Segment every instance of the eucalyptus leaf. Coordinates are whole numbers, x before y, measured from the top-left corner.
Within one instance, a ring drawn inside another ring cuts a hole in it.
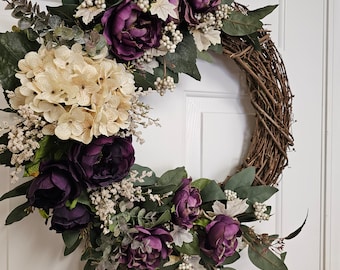
[[[245,36],[256,32],[260,29],[261,29],[263,24],[262,23],[256,16],[249,16],[237,11],[232,11],[227,19],[224,21],[222,29],[224,33],[225,33],[232,36]]]
[[[235,190],[240,187],[245,186],[251,186],[255,178],[255,174],[256,170],[255,167],[248,167],[241,170],[241,171],[235,174],[225,183],[224,188],[226,190]]]
[[[17,64],[19,60],[23,58],[30,51],[38,51],[39,45],[36,41],[32,41],[28,40],[26,34],[22,32],[7,32],[5,33],[0,33],[0,51],[2,52],[0,56],[0,81],[2,85],[3,89],[14,90],[19,84],[19,80],[14,76],[18,68]]]
[[[279,5],[270,5],[254,10],[248,12],[248,16],[254,17],[255,18],[259,20],[263,19],[265,17],[274,11],[278,6]]]
[[[10,191],[4,194],[0,197],[0,201],[2,201],[2,200],[14,197],[25,195],[33,180],[30,180],[16,187]]]
[[[284,264],[283,260],[274,254],[270,249],[263,246],[256,242],[253,242],[249,244],[248,249],[248,256],[252,263],[260,269],[265,270],[288,270],[287,266]]]
[[[235,190],[238,195],[239,198],[244,199],[248,198],[249,201],[253,203],[257,202],[262,203],[266,201],[279,190],[277,188],[270,186],[244,186],[236,189]]]
[[[14,209],[11,212],[8,216],[5,222],[5,225],[9,225],[15,222],[22,220],[22,219],[30,214],[29,210],[28,212],[27,210],[30,205],[28,201],[18,206]]]
[[[197,53],[196,46],[194,40],[192,36],[189,32],[183,32],[183,41],[177,45],[175,53],[168,53],[165,57],[166,64],[169,69],[175,72],[180,73],[184,73],[192,77],[197,80],[201,80],[201,76],[197,67],[196,63]]]
[[[162,175],[157,183],[157,185],[162,186],[166,186],[170,185],[179,187],[182,182],[182,179],[187,178],[187,173],[184,167],[178,167],[178,168],[171,170],[170,170],[166,172]]]
[[[219,185],[219,184],[214,181],[210,181],[200,193],[202,198],[202,203],[209,202],[220,200],[226,200],[226,196]]]
[[[67,230],[62,233],[62,237],[66,247],[70,248],[71,247],[77,242],[80,236],[80,231],[78,230]]]

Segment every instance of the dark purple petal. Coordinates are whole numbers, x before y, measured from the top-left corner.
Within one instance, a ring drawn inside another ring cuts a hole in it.
[[[51,229],[55,230],[59,233],[64,231],[67,230],[77,230],[86,227],[87,225],[90,221],[90,213],[86,206],[85,206],[81,204],[77,204],[75,208],[71,210],[65,206],[57,208],[54,209],[53,214],[51,221]]]
[[[104,14],[101,21],[104,27],[104,36],[106,39],[108,44],[111,45],[111,50],[116,57],[127,61],[136,59],[143,55],[146,50],[159,47],[162,27],[162,21],[156,16],[154,16],[149,13],[143,13],[136,3],[130,0],[123,0],[121,3],[108,9]]]

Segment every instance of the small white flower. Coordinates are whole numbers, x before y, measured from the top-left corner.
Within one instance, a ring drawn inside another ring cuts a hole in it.
[[[96,7],[97,6],[82,8],[84,7],[79,6],[77,11],[75,15],[75,18],[79,18],[82,17],[82,20],[86,25],[90,23],[94,18],[96,16],[101,13],[105,11],[105,9]]]
[[[167,20],[168,16],[173,17],[171,18],[177,19],[178,17],[176,11],[176,6],[168,1],[169,0],[157,0],[157,1],[151,4],[151,6],[150,11],[152,15],[156,15],[161,19],[164,21]]]
[[[176,225],[174,225],[174,229],[170,233],[173,238],[174,244],[180,247],[184,244],[182,243],[190,243],[193,241],[193,237],[189,230],[188,230]]]
[[[220,31],[212,28],[213,27],[209,27],[207,31],[203,32],[199,29],[196,29],[192,30],[192,33],[198,50],[201,51],[207,50],[212,43],[214,45],[222,43],[221,42]]]
[[[226,205],[222,203],[219,201],[215,201],[212,207],[213,211],[215,215],[220,215],[218,214],[226,215],[232,217],[238,216],[237,215],[245,212],[248,207],[247,200],[247,199],[242,200],[238,198],[231,201],[227,201],[227,203]]]

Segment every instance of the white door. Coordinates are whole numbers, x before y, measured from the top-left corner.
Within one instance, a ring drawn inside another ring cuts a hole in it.
[[[324,254],[323,233],[324,228],[325,190],[325,133],[326,87],[325,80],[326,51],[325,44],[328,0],[314,2],[312,6],[308,0],[279,0],[279,8],[265,20],[272,31],[272,36],[283,56],[289,77],[291,88],[295,97],[293,103],[294,118],[297,122],[292,125],[296,151],[291,150],[289,166],[284,172],[280,184],[280,193],[272,203],[274,215],[269,223],[262,222],[259,228],[270,233],[278,233],[285,236],[301,225],[308,211],[308,221],[300,236],[286,243],[288,253],[286,261],[290,270],[313,269],[339,270],[335,263],[324,269],[328,256]],[[246,148],[252,127],[252,111],[248,103],[243,78],[233,63],[224,59],[216,59],[215,65],[198,62],[203,79],[199,83],[185,76],[181,76],[181,81],[176,90],[161,97],[154,95],[145,99],[154,109],[151,114],[161,119],[162,128],[151,127],[144,131],[145,144],[136,146],[137,163],[151,167],[159,174],[169,169],[185,165],[188,172],[193,178],[204,177],[222,180],[238,165]],[[82,270],[83,263],[79,263],[80,251],[63,258],[63,245],[61,236],[49,231],[37,215],[30,216],[22,222],[6,227],[2,225],[10,209],[17,205],[17,200],[0,202],[0,269],[13,270],[43,270]],[[0,9],[0,30],[4,31],[11,26],[9,13]],[[1,194],[10,189],[7,169],[1,169],[3,178],[0,184]],[[250,270],[255,269],[246,259],[242,259],[234,267],[240,270]],[[273,1],[256,1],[256,7],[274,3]],[[255,7],[254,1],[246,0],[244,4],[249,3],[251,9]],[[39,1],[46,4],[56,4],[56,1]]]

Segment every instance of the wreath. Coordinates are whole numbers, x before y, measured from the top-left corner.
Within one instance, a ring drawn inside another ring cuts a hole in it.
[[[8,105],[2,112],[14,115],[13,121],[2,124],[0,163],[12,168],[11,177],[13,182],[23,182],[4,194],[0,200],[22,196],[26,201],[13,209],[6,219],[7,226],[38,210],[49,229],[61,234],[65,243],[64,255],[68,255],[82,244],[85,269],[234,269],[227,266],[240,258],[246,247],[251,262],[261,270],[287,269],[285,263],[284,240],[293,238],[300,232],[304,224],[286,237],[257,233],[247,222],[269,220],[272,208],[264,203],[279,190],[274,186],[287,163],[287,151],[294,141],[290,132],[292,99],[284,64],[268,32],[263,29],[261,19],[273,11],[276,6],[268,6],[252,11],[230,0],[105,0],[63,0],[60,7],[47,7],[47,12],[41,11],[38,5],[25,0],[7,0],[7,7],[19,23],[9,32],[0,34],[1,60],[0,79]],[[166,90],[174,90],[180,72],[199,80],[201,75],[196,65],[197,57],[207,57],[210,51],[226,54],[235,61],[246,74],[251,101],[256,113],[256,124],[248,152],[237,173],[220,184],[206,178],[193,180],[182,166],[158,176],[149,168],[135,164],[132,140],[142,142],[143,138],[139,128],[158,124],[158,120],[151,118],[148,114],[150,107],[141,101],[141,97],[155,91],[164,96]]]

